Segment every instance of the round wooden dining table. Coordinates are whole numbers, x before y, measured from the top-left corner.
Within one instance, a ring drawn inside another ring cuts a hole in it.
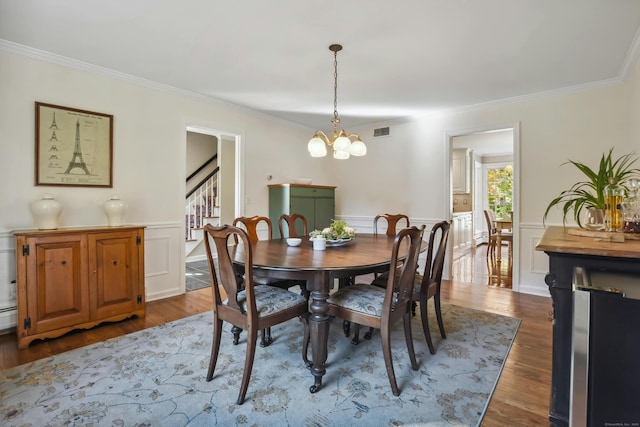
[[[326,250],[314,250],[311,241],[305,236],[299,246],[288,246],[284,239],[264,240],[252,243],[252,251],[254,274],[272,278],[305,280],[307,288],[310,293],[310,340],[313,364],[311,370],[314,377],[314,383],[310,388],[310,392],[315,393],[322,387],[322,378],[326,371],[327,349],[329,330],[331,319],[327,312],[327,300],[335,279],[346,278],[368,273],[385,271],[389,269],[393,244],[395,237],[384,234],[358,234],[357,237],[346,243],[334,246],[328,243]],[[241,266],[244,262],[244,249],[242,244],[229,248],[233,261]],[[408,252],[408,244],[402,246],[398,257],[403,260]],[[424,241],[421,250],[427,249]]]

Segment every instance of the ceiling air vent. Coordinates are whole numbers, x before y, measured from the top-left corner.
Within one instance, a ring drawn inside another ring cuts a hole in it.
[[[374,137],[378,137],[389,136],[390,132],[390,128],[388,127],[383,127],[385,128],[380,128],[374,129]]]

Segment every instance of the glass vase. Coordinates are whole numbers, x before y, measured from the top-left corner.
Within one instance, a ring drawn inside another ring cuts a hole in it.
[[[592,230],[605,230],[605,209],[591,208],[587,210],[586,217],[585,228]]]
[[[624,188],[619,185],[616,178],[609,178],[609,184],[604,188],[605,208],[605,221],[606,231],[613,232],[622,231],[622,205],[624,194]]]

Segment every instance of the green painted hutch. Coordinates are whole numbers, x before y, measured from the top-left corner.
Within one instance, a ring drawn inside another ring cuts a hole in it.
[[[335,186],[327,186],[296,184],[273,184],[268,186],[269,190],[269,217],[273,224],[273,238],[280,238],[280,233],[277,226],[278,218],[283,214],[289,214],[297,213],[305,216],[307,220],[309,232],[315,229],[322,229],[329,226],[331,222],[335,217]],[[302,235],[301,225],[298,222],[297,227],[301,227],[297,232]]]

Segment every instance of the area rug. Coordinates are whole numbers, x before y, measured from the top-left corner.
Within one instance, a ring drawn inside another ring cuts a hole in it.
[[[448,336],[441,340],[434,317],[432,334],[437,351],[435,355],[429,354],[418,316],[414,317],[412,325],[419,370],[412,372],[400,321],[392,334],[394,367],[401,394],[393,397],[385,369],[379,333],[355,346],[343,335],[341,321],[332,321],[326,374],[323,379],[323,388],[313,395],[308,390],[314,379],[301,360],[302,323],[295,319],[273,328],[274,342],[267,348],[257,348],[253,371],[244,405],[236,405],[244,361],[246,332],[237,346],[233,346],[230,326],[226,324],[216,372],[212,382],[206,382],[212,336],[212,313],[208,312],[71,351],[0,372],[0,425],[7,426],[308,426],[328,427],[332,426],[479,425],[520,323],[516,319],[451,305],[443,304],[444,322]]]

